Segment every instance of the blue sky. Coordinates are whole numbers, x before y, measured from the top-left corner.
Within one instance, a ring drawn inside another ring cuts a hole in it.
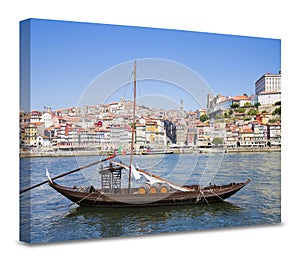
[[[43,106],[50,106],[54,109],[75,106],[87,86],[102,73],[112,67],[131,60],[146,58],[157,58],[173,60],[190,68],[201,76],[209,85],[216,94],[228,95],[253,94],[255,81],[262,75],[267,72],[277,73],[281,68],[280,40],[206,33],[172,30],[84,23],[44,20],[38,20],[32,19],[30,28],[31,60],[31,109],[43,110]],[[161,94],[179,102],[185,95],[177,89],[164,88]],[[186,109],[196,109],[197,105],[187,99],[185,105]],[[149,93],[157,92],[157,87],[153,88]],[[147,91],[143,91],[146,96]]]

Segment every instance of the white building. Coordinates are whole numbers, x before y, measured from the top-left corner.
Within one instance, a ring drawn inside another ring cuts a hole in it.
[[[41,118],[41,122],[44,122],[45,123],[45,127],[47,128],[51,126],[52,126],[53,122],[52,121],[52,115],[49,113],[47,112],[43,114]]]
[[[40,135],[40,136],[37,137],[36,141],[36,145],[39,146],[50,146],[51,144],[49,137]]]
[[[30,122],[34,123],[37,122],[42,122],[41,113],[39,111],[33,110],[32,110],[30,114]]]
[[[146,125],[144,124],[139,124],[141,123],[137,124],[136,125],[136,144],[140,146],[145,146],[146,142]]]
[[[183,145],[187,144],[187,136],[188,132],[187,125],[185,120],[181,119],[180,121],[176,123],[176,139],[177,145],[181,146],[185,146]]]
[[[120,146],[127,150],[130,148],[132,132],[131,134],[131,127],[128,125],[112,125],[110,131],[111,131],[110,136],[111,142],[114,148],[116,149]]]
[[[281,72],[278,73],[280,74],[275,74],[267,73],[265,74],[256,81],[255,86],[255,93],[258,94],[262,92],[281,92]]]
[[[261,93],[257,94],[257,103],[260,103],[262,105],[271,105],[276,103],[277,102],[281,101],[281,92],[267,91],[263,92],[259,92]]]

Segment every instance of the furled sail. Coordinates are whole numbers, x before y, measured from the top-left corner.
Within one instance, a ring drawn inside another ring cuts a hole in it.
[[[140,177],[141,175],[145,177],[150,185],[156,183],[166,183],[171,187],[176,190],[183,191],[191,191],[191,189],[186,187],[181,186],[167,180],[159,177],[159,176],[151,174],[143,170],[137,170],[132,166],[131,171],[132,169],[132,174],[135,179],[140,179]],[[110,160],[110,162],[114,164],[122,167],[128,170],[129,170],[129,166],[123,163],[118,162]]]
[[[139,180],[141,177],[140,173],[135,169],[133,165],[131,165],[131,176],[133,176],[135,180]]]

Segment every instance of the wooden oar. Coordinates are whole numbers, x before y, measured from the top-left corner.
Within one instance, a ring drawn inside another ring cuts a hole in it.
[[[50,178],[53,180],[66,176],[70,174],[84,169],[92,166],[106,161],[111,159],[115,157],[117,155],[113,155],[113,156],[108,157],[99,161],[92,163],[82,167],[80,167],[71,171],[64,173],[53,178]],[[46,180],[42,182],[30,187],[20,191],[20,195],[21,194],[28,191],[32,189],[40,186],[47,183],[49,181],[47,180]]]

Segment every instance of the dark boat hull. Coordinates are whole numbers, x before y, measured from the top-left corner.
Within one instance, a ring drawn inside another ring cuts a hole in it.
[[[73,202],[81,206],[89,207],[106,208],[110,207],[114,208],[123,207],[136,207],[159,206],[195,204],[206,204],[224,201],[225,200],[237,192],[250,182],[250,178],[247,181],[239,183],[232,183],[227,185],[206,187],[200,190],[197,185],[188,187],[194,189],[191,191],[178,191],[166,193],[150,194],[138,194],[133,188],[131,194],[121,193],[123,194],[104,193],[91,187],[88,192],[83,192],[77,189],[62,186],[49,181],[49,185],[58,192]]]
[[[140,154],[145,155],[152,155],[165,154],[163,155],[168,154],[173,154],[174,152],[173,151],[161,152],[157,152],[153,151],[155,152],[143,152]]]

